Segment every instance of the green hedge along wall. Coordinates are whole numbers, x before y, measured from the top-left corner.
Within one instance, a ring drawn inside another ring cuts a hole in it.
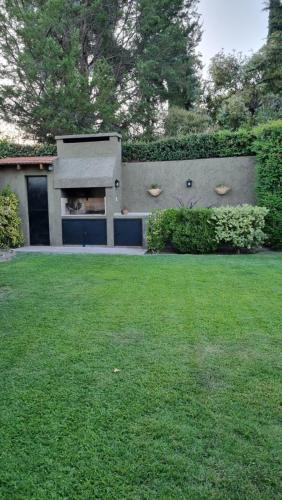
[[[243,156],[253,155],[252,144],[254,140],[253,132],[245,131],[233,133],[231,132],[223,132],[204,134],[194,134],[181,138],[173,138],[150,142],[135,142],[123,144],[122,151],[122,158],[124,162],[141,161],[159,161],[182,160],[220,157]],[[0,141],[0,158],[11,156],[33,156],[56,155],[56,145],[24,145],[9,143],[6,141]]]
[[[266,218],[266,226],[265,231],[268,237],[267,245],[274,249],[282,249],[282,120],[273,122],[266,126],[256,129],[257,138],[253,145],[253,149],[256,155],[257,161],[257,192],[258,204],[268,208],[269,212]]]
[[[39,156],[57,155],[56,145],[41,144],[31,145],[27,145],[21,144],[11,143],[5,140],[0,140],[0,158],[10,157],[14,157]]]
[[[146,143],[138,142],[125,144],[123,148],[123,161],[127,162],[136,161],[165,161],[225,157],[253,155],[252,145],[254,138],[253,132],[248,131],[233,132],[225,132],[198,134],[192,134],[182,138],[172,138]]]

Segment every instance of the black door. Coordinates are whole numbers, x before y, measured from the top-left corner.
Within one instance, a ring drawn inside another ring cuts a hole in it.
[[[63,244],[70,245],[107,245],[107,238],[106,219],[63,219],[62,223],[63,235]]]
[[[114,219],[114,244],[118,246],[142,246],[143,242],[142,227],[142,218],[136,219]]]
[[[30,242],[31,245],[50,245],[49,228],[48,202],[47,185],[47,176],[29,176],[27,179],[28,207],[29,214]]]

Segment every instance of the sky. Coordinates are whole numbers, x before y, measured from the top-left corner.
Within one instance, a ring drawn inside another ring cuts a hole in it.
[[[206,73],[210,59],[223,48],[225,52],[230,52],[234,49],[248,55],[258,50],[264,43],[267,35],[268,19],[268,13],[263,10],[264,4],[264,0],[200,0],[198,10],[202,17],[203,30],[203,34],[199,49],[203,56],[202,60],[205,66]]]

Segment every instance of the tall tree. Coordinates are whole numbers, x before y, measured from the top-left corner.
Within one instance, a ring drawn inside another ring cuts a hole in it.
[[[227,128],[235,129],[239,127],[245,122],[249,120],[252,114],[251,109],[254,104],[253,85],[252,87],[253,77],[253,73],[246,76],[246,69],[248,60],[240,54],[234,53],[226,54],[222,50],[212,58],[209,70],[209,78],[205,85],[205,93],[204,98],[207,109],[214,123]]]
[[[19,126],[28,134],[40,140],[52,140],[56,133],[115,129],[131,133],[135,131],[152,134],[157,118],[159,106],[165,102],[184,105],[189,110],[197,95],[199,61],[196,55],[196,47],[200,37],[199,18],[196,9],[199,0],[0,0],[0,52],[1,56],[0,117]]]
[[[281,118],[282,86],[282,7],[281,0],[267,0],[266,7],[269,11],[268,35],[266,43],[259,51],[249,58],[243,57],[237,53],[226,54],[222,51],[213,58],[209,69],[209,79],[205,84],[204,100],[208,111],[214,122],[221,126],[235,129],[243,125],[253,125],[259,122],[274,119]]]
[[[137,39],[136,62],[134,73],[136,79],[137,97],[132,103],[130,110],[134,118],[133,122],[139,122],[140,118],[145,137],[152,135],[156,123],[159,117],[160,106],[162,102],[168,102],[169,106],[177,104],[189,109],[197,98],[200,87],[200,79],[198,73],[200,62],[195,50],[201,38],[201,31],[199,25],[199,17],[195,9],[198,1],[190,0],[139,0],[137,14]]]
[[[271,36],[276,33],[282,30],[282,7],[281,0],[268,0],[266,9],[267,8],[269,11],[268,34],[268,36],[269,40]]]
[[[187,135],[193,133],[198,133],[205,132],[210,130],[212,124],[211,119],[205,110],[198,107],[193,110],[187,110],[183,108],[176,106],[171,106],[164,120],[164,132],[166,136],[182,136]]]
[[[282,91],[282,7],[281,0],[268,0],[267,8],[269,11],[268,36],[267,43],[263,49],[264,57],[262,68],[263,74],[263,83],[267,92],[278,93]]]
[[[204,101],[206,108],[214,123],[222,127],[227,128],[236,129],[243,125],[253,126],[257,123],[271,119],[277,119],[281,118],[281,92],[279,92],[279,70],[281,73],[281,67],[271,69],[271,63],[267,60],[268,48],[268,44],[249,58],[243,57],[239,54],[234,53],[230,54],[226,54],[222,51],[213,58],[209,69],[209,78],[205,83]]]

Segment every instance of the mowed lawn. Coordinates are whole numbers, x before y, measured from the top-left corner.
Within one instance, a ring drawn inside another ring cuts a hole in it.
[[[0,327],[1,335],[0,368],[0,497],[4,499],[55,499],[59,498],[100,499],[186,499],[211,498],[266,499],[281,498],[279,475],[281,468],[281,371],[282,293],[282,255],[278,253],[263,253],[255,255],[211,256],[153,256],[135,257],[117,256],[21,254],[8,263],[0,263]]]

